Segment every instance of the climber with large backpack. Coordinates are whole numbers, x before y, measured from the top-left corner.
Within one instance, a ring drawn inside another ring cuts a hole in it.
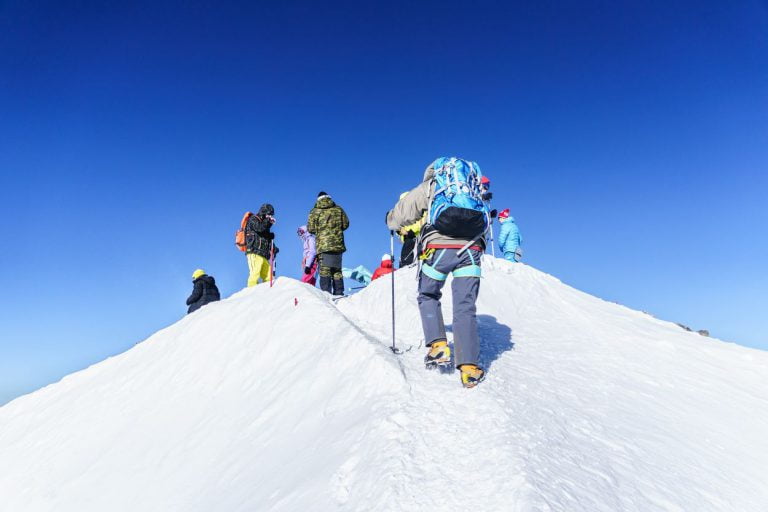
[[[421,184],[403,196],[387,215],[387,226],[393,232],[420,220],[426,211],[426,222],[421,229],[418,242],[421,254],[420,259],[418,303],[425,340],[428,350],[425,360],[426,368],[449,368],[452,362],[440,302],[443,287],[448,276],[452,274],[454,357],[455,367],[459,369],[463,386],[470,389],[484,379],[485,372],[479,365],[479,340],[476,315],[476,301],[479,291],[481,272],[481,257],[485,250],[485,237],[492,220],[487,202],[483,200],[481,184],[482,172],[476,163],[458,158],[443,157],[436,160],[427,167]]]
[[[241,228],[236,232],[235,243],[240,250],[246,253],[249,271],[247,286],[251,287],[261,282],[271,281],[273,271],[274,259],[279,250],[274,243],[274,233],[270,230],[275,221],[274,214],[274,207],[270,204],[264,203],[256,214],[249,212],[245,213],[241,222]]]

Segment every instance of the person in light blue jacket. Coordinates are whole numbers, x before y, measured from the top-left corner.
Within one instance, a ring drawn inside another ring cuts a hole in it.
[[[505,209],[497,215],[501,226],[498,238],[498,243],[500,248],[503,253],[505,259],[512,262],[519,262],[522,258],[522,237],[513,217],[511,217],[509,209]]]

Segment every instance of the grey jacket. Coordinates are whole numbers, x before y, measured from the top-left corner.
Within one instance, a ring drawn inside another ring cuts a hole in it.
[[[387,215],[387,225],[390,230],[398,231],[402,228],[420,220],[428,209],[435,185],[433,179],[435,170],[430,166],[425,171],[422,183],[407,193],[394,207]],[[429,245],[448,245],[463,246],[471,240],[453,238],[441,234],[428,224],[421,229],[421,247],[425,248]],[[485,240],[483,236],[475,242],[479,246],[485,249]]]

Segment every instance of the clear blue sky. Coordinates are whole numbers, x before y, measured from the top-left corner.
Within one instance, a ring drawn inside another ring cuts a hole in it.
[[[280,274],[299,276],[299,243],[295,236],[319,190],[330,192],[351,218],[345,264],[374,266],[390,242],[382,218],[400,192],[416,185],[424,167],[437,156],[456,155],[477,161],[492,179],[496,208],[511,207],[525,238],[526,262],[584,291],[750,346],[768,349],[768,236],[768,5],[762,1],[652,1],[432,2],[123,2],[44,2],[11,0],[0,3],[0,146],[2,306],[0,310],[0,403],[125,349],[184,315],[192,270],[201,266],[215,276],[225,296],[245,285],[246,265],[232,238],[243,212],[268,201],[276,205]]]

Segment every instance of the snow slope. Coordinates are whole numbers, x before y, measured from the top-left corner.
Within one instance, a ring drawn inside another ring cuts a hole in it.
[[[420,324],[415,299],[415,269],[396,272],[398,343],[415,347],[398,358],[390,353],[390,279],[380,278],[365,290],[335,304],[317,290],[282,277],[274,285],[250,288],[185,318],[132,349],[0,408],[0,511],[61,511],[446,510],[465,505],[474,510],[538,511],[768,511],[768,353],[705,338],[649,316],[584,294],[531,267],[487,258],[478,306],[483,362],[489,371],[487,380],[474,390],[463,390],[457,376],[423,370]],[[445,322],[450,323],[450,291],[444,299]]]

